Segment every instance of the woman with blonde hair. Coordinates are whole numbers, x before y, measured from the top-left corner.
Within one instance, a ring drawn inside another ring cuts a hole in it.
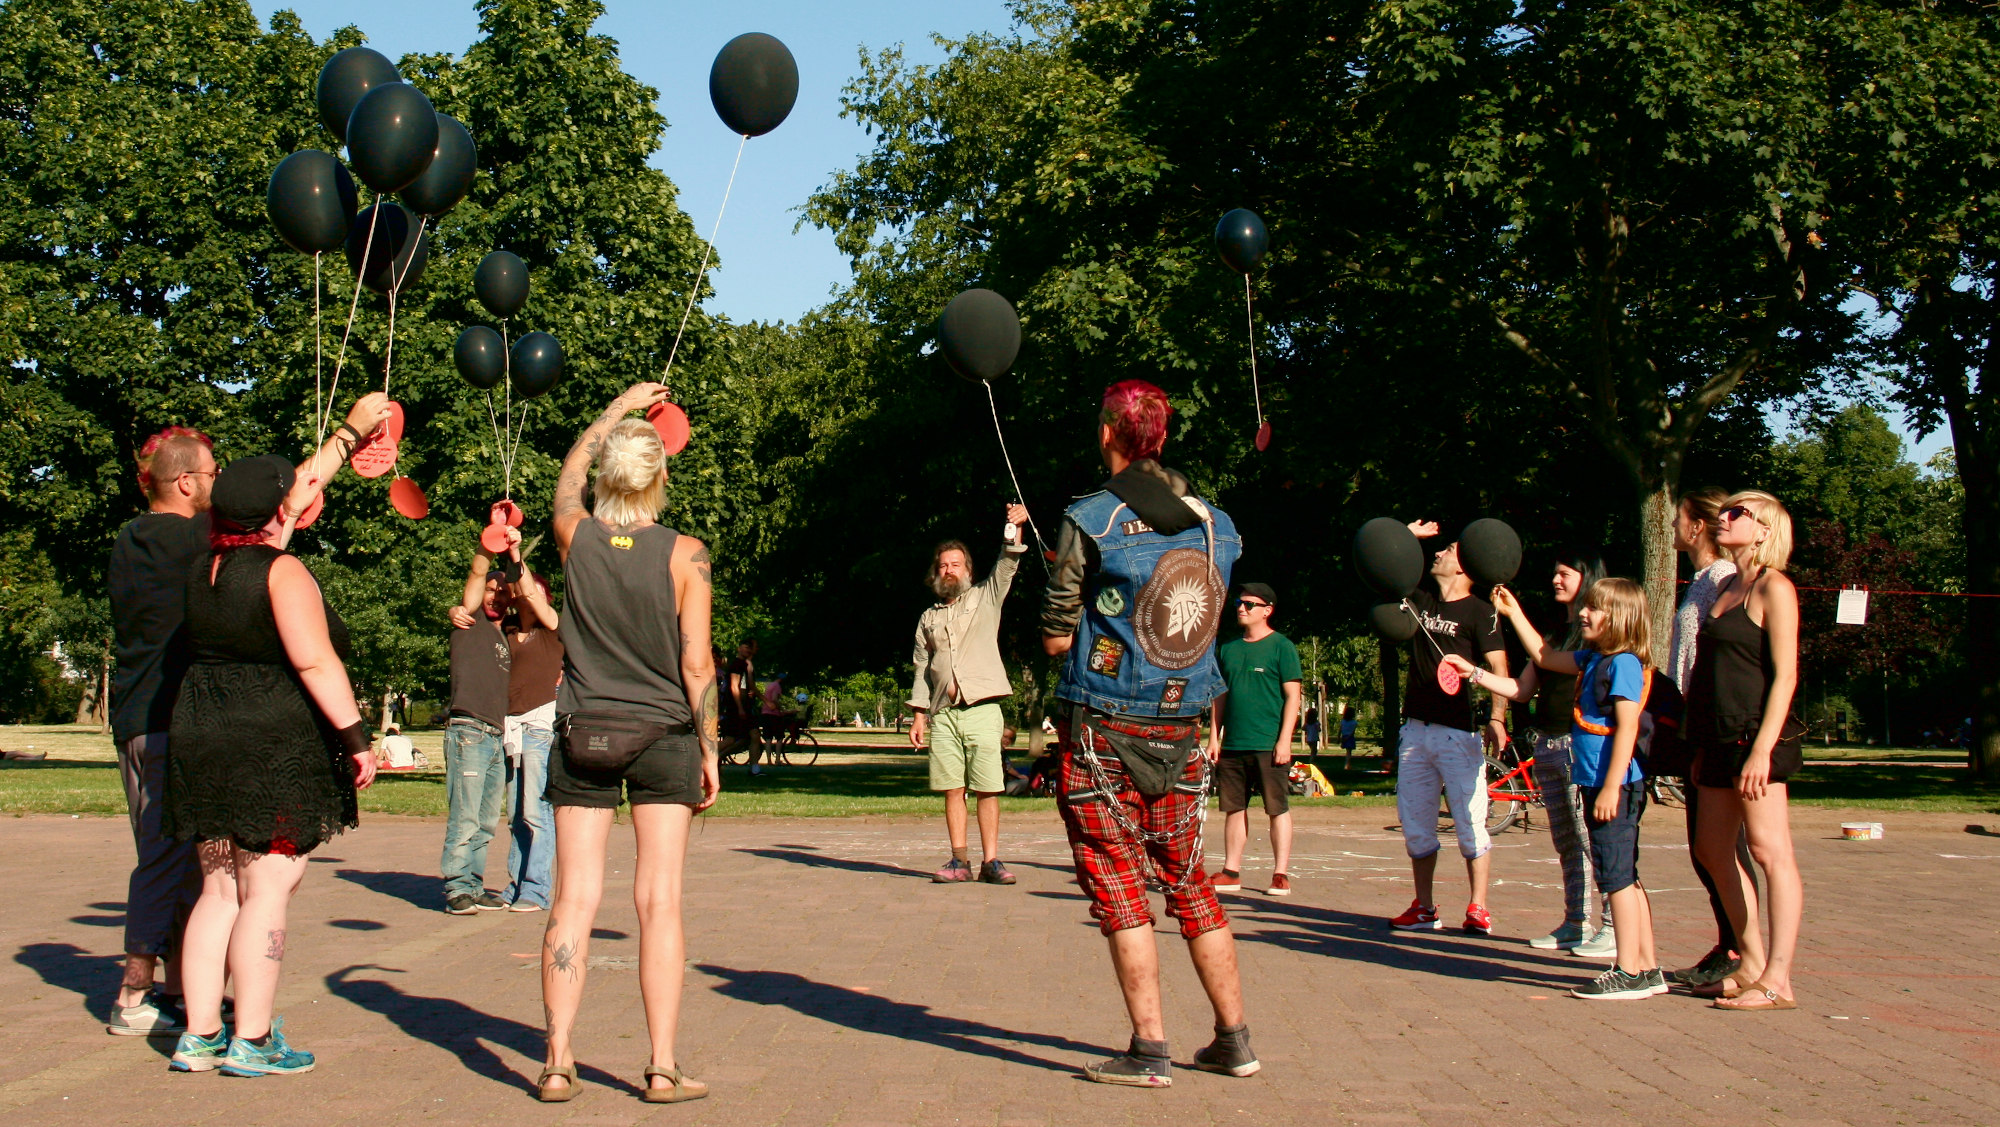
[[[1795,588],[1783,571],[1792,548],[1791,518],[1775,496],[1753,489],[1731,495],[1717,514],[1716,545],[1734,560],[1738,572],[1723,583],[1713,606],[1702,620],[1694,665],[1689,677],[1685,734],[1696,762],[1695,775],[1700,791],[1695,851],[1712,874],[1734,870],[1738,827],[1747,830],[1750,852],[1766,875],[1770,921],[1768,945],[1760,933],[1756,891],[1747,880],[1717,882],[1736,935],[1742,962],[1735,973],[1696,993],[1717,997],[1716,1008],[1739,1012],[1795,1008],[1790,979],[1802,913],[1803,889],[1790,835],[1786,780],[1803,766],[1799,732],[1788,729],[1798,665],[1798,606]]]
[[[564,672],[557,703],[558,750],[551,755],[546,796],[554,808],[558,882],[542,949],[542,981],[548,1025],[547,1059],[536,1092],[547,1103],[572,1099],[578,1089],[571,1039],[582,996],[590,935],[601,896],[609,830],[621,799],[630,802],[637,846],[634,894],[640,929],[640,982],[651,1046],[642,1098],[651,1103],[701,1099],[709,1090],[677,1064],[675,1045],[683,976],[682,871],[691,817],[714,803],[720,789],[715,671],[710,647],[711,565],[706,545],[657,522],[665,504],[666,452],[652,425],[627,415],[665,400],[663,385],[640,382],[621,394],[579,438],[564,461],[556,484],[553,524],[568,583],[563,610]],[[583,486],[594,462],[593,509],[585,510]]]

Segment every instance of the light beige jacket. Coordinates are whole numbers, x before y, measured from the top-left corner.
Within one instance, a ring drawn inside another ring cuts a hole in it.
[[[916,675],[908,705],[917,710],[929,710],[1011,695],[1011,687],[997,643],[1003,603],[1026,547],[1022,545],[1005,551],[990,574],[951,603],[938,603],[924,612],[916,628],[913,660]]]

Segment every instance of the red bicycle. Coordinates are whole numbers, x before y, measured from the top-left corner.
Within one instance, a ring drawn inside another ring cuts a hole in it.
[[[1487,784],[1488,809],[1485,821],[1489,835],[1501,833],[1519,823],[1526,824],[1529,820],[1529,808],[1541,805],[1542,795],[1533,775],[1534,756],[1520,756],[1516,750],[1521,742],[1515,740],[1497,754],[1489,754],[1485,757]],[[1685,806],[1684,783],[1679,779],[1663,776],[1652,776],[1647,779],[1650,800],[1656,804],[1677,807]],[[1449,819],[1448,806],[1441,809],[1441,828]]]

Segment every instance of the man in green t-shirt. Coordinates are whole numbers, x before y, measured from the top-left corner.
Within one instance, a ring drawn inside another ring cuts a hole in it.
[[[1244,635],[1221,645],[1216,655],[1228,690],[1213,702],[1210,756],[1216,763],[1216,787],[1225,820],[1226,861],[1222,872],[1211,879],[1217,892],[1241,892],[1241,868],[1248,837],[1248,800],[1253,789],[1260,795],[1269,823],[1275,867],[1267,893],[1278,897],[1292,894],[1287,870],[1293,837],[1287,790],[1294,730],[1300,713],[1302,669],[1296,646],[1268,624],[1274,612],[1275,592],[1266,583],[1244,583],[1235,610]]]

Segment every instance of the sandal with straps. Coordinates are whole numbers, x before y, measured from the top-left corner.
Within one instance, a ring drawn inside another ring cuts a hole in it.
[[[537,1081],[536,1097],[542,1102],[565,1102],[570,1100],[577,1094],[577,1075],[575,1064],[560,1066],[550,1066],[544,1069]],[[567,1081],[566,1085],[559,1087],[550,1087],[549,1080],[559,1077]]]
[[[1797,1006],[1794,999],[1784,998],[1761,982],[1747,989],[1738,998],[1719,1000],[1710,1007],[1731,1012],[1757,1012],[1787,1010],[1795,1010]]]
[[[704,1098],[709,1094],[708,1085],[685,1075],[679,1069],[668,1069],[649,1065],[643,1071],[648,1082],[641,1095],[645,1102],[656,1103],[671,1103],[684,1102]],[[653,1077],[668,1079],[671,1087],[655,1088],[649,1083]]]

